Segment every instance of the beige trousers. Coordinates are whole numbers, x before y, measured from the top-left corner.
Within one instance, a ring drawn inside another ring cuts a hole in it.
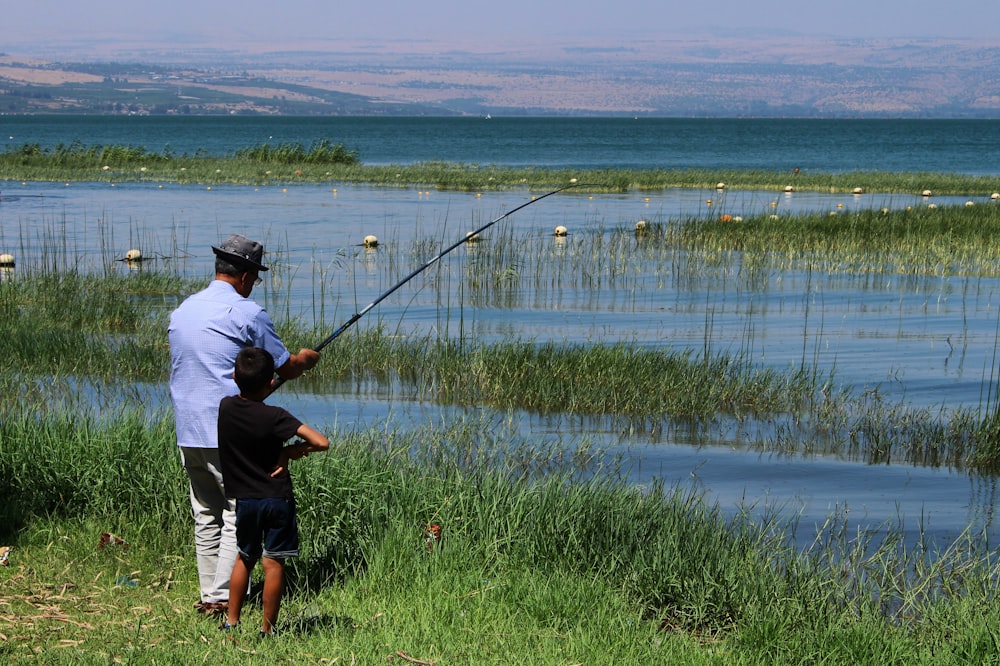
[[[238,554],[236,543],[235,522],[235,500],[225,498],[218,448],[202,448],[180,447],[182,463],[189,478],[201,601],[206,602],[228,601],[230,577]]]

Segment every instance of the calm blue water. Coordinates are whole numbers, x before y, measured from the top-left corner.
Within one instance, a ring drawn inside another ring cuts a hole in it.
[[[609,168],[748,168],[781,171],[797,167],[808,172],[886,171],[1000,174],[1000,120],[640,119],[616,118],[367,118],[346,117],[314,118],[258,117],[0,116],[0,144],[7,149],[34,142],[46,147],[79,141],[86,145],[124,144],[159,152],[169,148],[173,153],[224,155],[258,144],[300,143],[306,146],[324,137],[356,151],[365,164],[406,164],[428,161],[590,169]]]
[[[1000,281],[991,279],[830,276],[774,273],[758,284],[743,282],[738,264],[680,285],[686,270],[638,263],[597,290],[561,285],[540,292],[529,283],[493,302],[455,293],[471,254],[463,249],[382,305],[362,322],[427,333],[447,327],[447,310],[462,317],[468,333],[484,339],[508,336],[594,341],[624,339],[663,346],[740,353],[750,330],[753,360],[780,368],[804,361],[836,369],[838,380],[860,391],[875,387],[885,396],[927,407],[978,404],[995,354]],[[141,145],[150,150],[223,155],[260,143],[308,143],[326,138],[353,148],[367,164],[404,164],[426,161],[578,168],[757,168],[770,170],[950,172],[997,176],[1000,191],[1000,121],[633,119],[12,117],[0,115],[0,145],[113,144]],[[483,194],[330,186],[215,187],[128,183],[0,183],[0,250],[30,251],[43,245],[47,234],[66,239],[73,256],[93,260],[137,246],[192,275],[207,275],[211,264],[210,246],[234,231],[261,238],[283,265],[260,291],[272,312],[338,325],[430,256],[418,241],[434,238],[442,245],[529,198],[529,191]],[[566,417],[519,414],[519,431],[538,442],[582,435],[627,451],[635,460],[634,480],[694,485],[732,511],[744,503],[780,506],[800,521],[804,539],[834,511],[849,511],[852,523],[866,530],[900,519],[911,538],[920,531],[946,541],[968,526],[997,540],[995,479],[978,479],[953,470],[897,464],[878,466],[836,457],[770,456],[744,450],[739,437],[697,442],[671,432],[655,435],[631,434]],[[553,196],[515,215],[506,224],[533,244],[547,265],[576,276],[574,253],[592,236],[630,228],[638,218],[661,220],[701,213],[710,196],[718,213],[755,214],[777,203],[781,212],[927,205],[914,195],[846,197],[804,192],[786,196],[760,192],[673,190],[651,195]],[[317,396],[298,392],[294,382],[281,392],[281,403],[311,422],[363,427],[384,421],[422,424],[452,412],[395,395]],[[370,232],[384,240],[379,252],[367,253],[357,243]],[[550,231],[558,223],[573,231],[563,244],[555,244]],[[449,301],[442,307],[439,290],[444,282]],[[325,311],[315,311],[320,287]],[[935,199],[942,206],[964,198]],[[991,205],[983,192],[976,204]]]

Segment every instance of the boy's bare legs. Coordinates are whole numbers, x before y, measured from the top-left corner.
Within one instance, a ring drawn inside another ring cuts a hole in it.
[[[244,560],[243,556],[239,555],[235,561],[230,580],[230,592],[227,621],[230,626],[236,626],[240,619],[242,606],[244,602],[249,585],[252,568]]]
[[[266,557],[262,557],[262,565],[264,574],[262,631],[265,635],[274,634],[283,591],[284,560]],[[232,613],[233,603],[231,592],[230,605],[230,613]]]

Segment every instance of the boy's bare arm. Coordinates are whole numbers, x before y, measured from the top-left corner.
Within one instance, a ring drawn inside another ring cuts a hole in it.
[[[303,451],[302,455],[306,455],[309,453],[326,451],[329,447],[329,441],[326,436],[305,424],[303,424],[298,428],[296,435],[302,440],[296,445],[302,447]]]
[[[329,442],[326,436],[307,425],[301,424],[296,433],[299,441],[285,449],[287,459],[292,460],[299,459],[313,452],[317,452],[326,451],[329,447]]]
[[[296,432],[299,441],[292,445],[284,448],[276,468],[272,471],[271,476],[276,477],[286,472],[289,460],[297,460],[313,452],[326,451],[329,447],[329,440],[325,435],[302,423]]]

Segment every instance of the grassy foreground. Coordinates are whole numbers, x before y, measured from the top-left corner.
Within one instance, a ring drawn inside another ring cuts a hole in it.
[[[229,638],[191,608],[197,597],[184,478],[173,446],[171,419],[130,409],[99,419],[78,414],[40,418],[25,409],[0,421],[0,471],[4,485],[4,544],[14,545],[7,567],[0,567],[0,654],[7,663],[257,663],[583,664],[587,663],[770,664],[818,662],[832,664],[986,663],[996,658],[1000,607],[994,592],[995,562],[965,542],[942,554],[852,535],[846,525],[832,524],[804,554],[786,546],[783,529],[774,522],[724,518],[697,496],[679,490],[629,487],[610,470],[595,469],[596,453],[582,448],[553,451],[514,446],[495,422],[465,422],[408,433],[380,430],[330,433],[336,447],[292,467],[300,506],[303,553],[292,565],[289,595],[281,613],[286,634],[266,643],[255,638],[260,606],[249,606],[246,629]],[[427,540],[426,525],[441,525],[441,541]],[[126,543],[101,545],[101,532],[113,533]]]

